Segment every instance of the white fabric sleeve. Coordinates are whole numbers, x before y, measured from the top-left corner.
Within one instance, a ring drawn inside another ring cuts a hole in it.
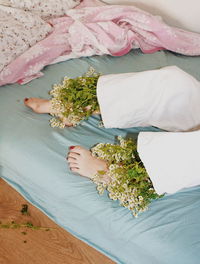
[[[137,149],[140,157],[152,181],[153,185],[155,189],[158,194],[169,193],[171,194],[176,192],[183,188],[195,186],[200,184],[200,131],[195,131],[193,132],[178,133],[164,132],[140,132],[138,139],[138,144]]]
[[[143,126],[154,126],[169,131],[186,131],[194,128],[200,125],[200,82],[187,73],[175,66],[168,66],[160,69],[134,73],[129,73],[105,75],[100,77],[97,84],[97,96],[104,125],[107,128],[125,128]]]

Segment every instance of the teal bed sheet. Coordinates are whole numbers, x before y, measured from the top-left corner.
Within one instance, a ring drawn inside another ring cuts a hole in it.
[[[136,137],[139,131],[144,130],[158,131],[156,128],[134,128],[126,130],[98,128],[99,118],[93,117],[76,128],[54,129],[49,126],[50,115],[37,115],[23,105],[23,97],[37,97],[46,98],[52,84],[60,82],[65,75],[73,77],[78,76],[87,71],[89,66],[93,66],[98,71],[104,73],[116,73],[138,71],[153,69],[168,65],[177,65],[200,80],[200,57],[188,57],[162,51],[154,54],[143,54],[136,50],[122,57],[113,57],[107,56],[76,59],[46,67],[44,77],[37,79],[26,85],[22,86],[16,84],[0,87],[0,176],[12,186],[29,201],[65,229],[77,237],[103,253],[118,263],[131,264],[200,264],[200,187],[185,189],[173,195],[168,195],[163,198],[152,203],[149,210],[134,219],[129,211],[107,197],[106,193],[102,196],[98,195],[95,186],[91,181],[70,172],[65,159],[69,145],[82,145],[88,148],[99,142],[116,142],[116,135]]]

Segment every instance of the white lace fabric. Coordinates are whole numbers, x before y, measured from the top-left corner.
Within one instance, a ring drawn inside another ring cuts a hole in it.
[[[44,19],[48,19],[54,17],[62,16],[66,14],[67,10],[73,8],[79,4],[80,4],[80,0],[0,0],[0,5],[3,5],[15,8],[21,9],[25,11],[30,11],[35,14],[39,15],[40,17]]]
[[[26,12],[22,10],[4,6],[0,6],[0,44],[1,42],[0,49],[0,71],[14,59],[21,54],[30,47],[31,47],[36,43],[44,38],[51,30],[51,26],[43,20],[37,15],[33,14],[30,12]]]
[[[80,0],[14,0],[0,0],[0,71],[11,62],[20,55],[24,53],[27,49],[31,47],[39,41],[43,39],[52,31],[51,25],[44,21],[54,17],[63,16],[69,9],[74,7],[80,3]]]

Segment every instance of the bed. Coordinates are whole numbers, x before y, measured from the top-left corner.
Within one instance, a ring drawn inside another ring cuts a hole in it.
[[[199,264],[200,254],[200,187],[185,189],[173,195],[168,195],[152,203],[149,210],[135,219],[128,210],[122,207],[116,202],[109,199],[106,193],[102,196],[98,195],[95,186],[91,181],[70,172],[65,159],[70,145],[82,145],[87,148],[99,142],[115,142],[118,135],[136,138],[139,131],[159,131],[155,127],[145,128],[133,128],[125,130],[99,128],[99,117],[92,117],[77,127],[62,129],[50,127],[48,122],[51,117],[47,115],[37,115],[23,105],[23,98],[28,97],[47,97],[52,84],[60,82],[64,76],[76,77],[87,71],[90,65],[103,74],[139,71],[153,69],[168,65],[176,65],[200,80],[200,57],[187,57],[166,51],[162,51],[152,54],[143,54],[138,50],[134,50],[122,57],[100,56],[95,56],[88,58],[74,59],[46,67],[44,76],[25,85],[21,86],[17,84],[0,86],[0,176],[30,202],[58,224],[78,238],[100,251],[118,263],[131,264],[189,264]]]

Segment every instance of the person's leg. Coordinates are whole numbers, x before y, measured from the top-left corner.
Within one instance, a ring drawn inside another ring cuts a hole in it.
[[[34,112],[43,114],[45,113],[49,114],[51,113],[55,113],[55,111],[52,107],[51,102],[51,100],[38,98],[25,98],[24,100],[24,104],[28,107],[32,109]],[[100,111],[96,111],[92,113],[100,116]],[[88,106],[84,108],[87,110],[90,109],[90,106]]]
[[[197,128],[200,123],[200,106],[199,102],[200,98],[200,83],[190,75],[175,66],[170,66],[161,69],[135,73],[117,74],[89,77],[78,77],[75,79],[65,79],[62,85],[55,86],[51,93],[53,97],[51,101],[35,98],[26,99],[25,104],[37,113],[51,113],[55,116],[54,120],[63,126],[67,123],[63,120],[67,118],[70,124],[76,125],[101,109],[102,120],[105,128],[125,128],[141,126],[154,126],[169,131],[186,131]]]
[[[68,164],[72,172],[73,172],[91,179],[96,186],[98,193],[102,195],[106,189],[110,198],[114,200],[119,200],[120,204],[121,205],[131,210],[134,216],[138,216],[138,213],[146,211],[151,201],[161,197],[155,191],[149,176],[140,159],[137,152],[137,144],[135,140],[129,139],[124,139],[118,136],[119,144],[101,143],[91,148],[91,151],[79,146],[71,146],[70,151],[67,158]]]
[[[97,101],[97,97],[96,92],[97,82],[100,75],[96,73],[91,69],[84,75],[73,79],[65,77],[62,83],[54,86],[50,93],[53,99],[49,100],[37,98],[25,98],[23,103],[37,113],[48,113],[54,116],[50,121],[52,127],[64,127],[65,125],[69,126],[75,126],[81,122],[82,120],[86,119],[91,115],[95,114],[99,114],[99,105]]]
[[[51,102],[51,100],[36,98],[25,98],[24,100],[24,104],[28,107],[32,109],[35,113],[42,114],[57,114],[57,113],[53,108]],[[63,118],[61,115],[60,118],[65,126],[69,127],[74,125],[70,122],[69,122],[67,118]]]
[[[52,106],[51,100],[44,99],[38,98],[25,98],[24,100],[24,104],[28,107],[32,109],[35,113],[42,114],[57,114],[58,117],[59,115],[60,114],[56,112]],[[65,125],[66,126],[71,127],[69,126],[73,126],[73,125],[66,117],[62,117],[62,115],[59,116],[61,117],[59,117]],[[95,111],[94,113],[93,111],[93,115],[99,115],[100,113],[99,111]],[[86,106],[88,107],[85,107],[85,111],[89,110],[90,108],[90,106]]]

